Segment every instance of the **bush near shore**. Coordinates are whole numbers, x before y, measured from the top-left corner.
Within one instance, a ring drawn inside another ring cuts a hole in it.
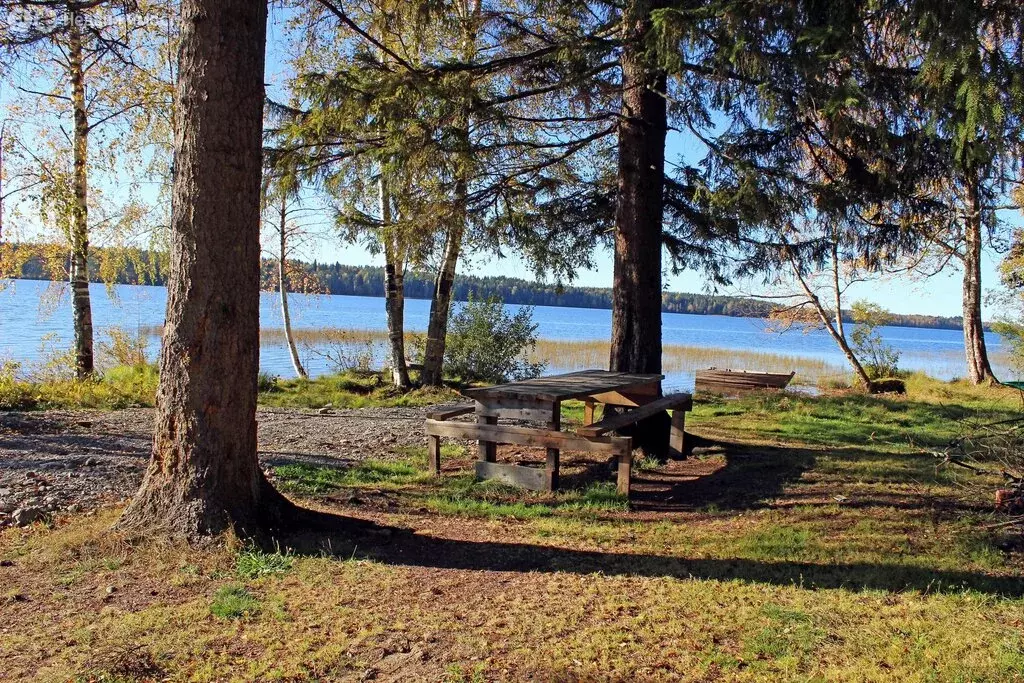
[[[40,380],[20,379],[9,373],[0,373],[0,410],[75,409],[120,409],[132,407],[153,407],[159,377],[155,364],[118,366],[87,380],[61,378]],[[426,388],[405,392],[397,391],[381,373],[346,372],[309,379],[282,379],[261,373],[258,400],[261,405],[279,407],[306,408],[344,408],[418,406],[431,405],[457,399],[455,392],[447,388],[437,389]]]

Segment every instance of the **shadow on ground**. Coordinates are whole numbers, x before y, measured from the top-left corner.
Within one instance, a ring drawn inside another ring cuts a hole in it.
[[[441,538],[417,534],[407,529],[383,526],[364,520],[327,513],[303,511],[301,526],[305,531],[279,536],[279,542],[299,553],[322,556],[326,553],[345,559],[357,557],[399,566],[478,571],[564,573],[728,581],[733,580],[782,586],[798,586],[809,589],[877,590],[891,592],[913,591],[950,593],[967,590],[1010,597],[1024,597],[1024,581],[1012,576],[994,576],[968,571],[950,571],[896,564],[864,563],[819,564],[799,562],[740,559],[702,559],[644,554],[586,551],[539,545]]]
[[[693,455],[685,460],[668,463],[667,467],[652,471],[635,471],[631,501],[634,509],[658,512],[679,512],[713,508],[720,510],[741,510],[767,506],[807,471],[814,467],[817,453],[809,449],[753,446],[710,440],[687,434],[689,448],[700,452],[700,458]]]

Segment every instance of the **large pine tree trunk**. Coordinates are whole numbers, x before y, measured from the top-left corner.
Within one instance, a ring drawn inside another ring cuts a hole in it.
[[[192,539],[230,529],[248,535],[276,522],[289,505],[264,478],[257,459],[256,410],[259,331],[261,143],[264,63],[267,4],[248,0],[183,0],[181,4],[180,74],[176,94],[175,172],[171,224],[172,243],[166,326],[161,354],[155,437],[151,460],[140,489],[119,523],[122,528],[151,529]]]
[[[382,176],[379,181],[379,198],[385,261],[385,298],[392,376],[392,380],[396,387],[403,389],[410,389],[410,380],[405,356],[404,333],[404,252],[392,226],[391,199],[386,180]]]
[[[993,371],[988,357],[982,318],[982,288],[981,279],[982,233],[981,204],[976,185],[969,185],[968,190],[968,200],[969,214],[965,222],[965,237],[963,287],[963,326],[968,374],[972,383],[978,384],[995,379]]]
[[[89,129],[84,80],[83,48],[80,30],[80,14],[72,12],[68,55],[72,88],[72,103],[74,118],[73,149],[73,182],[74,200],[71,227],[71,253],[69,279],[72,291],[73,323],[76,374],[81,380],[94,372],[93,335],[88,266],[89,239],[88,232],[88,183],[87,158]]]
[[[644,38],[651,27],[650,14],[655,4],[647,0],[629,0],[623,16],[622,87],[622,117],[619,130],[618,182],[612,304],[612,334],[609,366],[611,370],[641,373],[661,373],[662,346],[661,305],[662,300],[661,267],[665,144],[667,130],[666,102],[662,94],[665,89],[665,74],[649,65]],[[667,414],[637,424],[634,441],[646,452],[659,456],[666,452],[668,431]]]
[[[289,283],[287,261],[288,252],[287,243],[287,194],[282,191],[281,204],[279,208],[279,257],[278,261],[279,291],[283,324],[286,341],[295,372],[302,379],[308,378],[308,373],[302,364],[294,338],[292,330],[288,297],[288,287]]]

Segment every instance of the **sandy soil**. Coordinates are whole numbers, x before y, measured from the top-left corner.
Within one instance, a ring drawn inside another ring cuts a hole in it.
[[[153,409],[129,409],[117,411],[76,411],[0,412],[0,527],[12,523],[11,513],[20,508],[35,508],[45,511],[75,511],[122,501],[136,491],[149,456],[154,414]],[[432,408],[369,408],[354,410],[309,411],[285,409],[261,409],[258,413],[260,458],[265,466],[294,462],[341,464],[368,458],[402,457],[404,447],[425,445],[421,422]]]

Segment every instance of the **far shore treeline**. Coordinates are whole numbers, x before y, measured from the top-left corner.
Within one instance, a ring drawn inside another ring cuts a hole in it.
[[[611,288],[563,286],[500,276],[485,277],[457,275],[454,283],[453,298],[458,301],[495,297],[508,304],[605,309],[612,309]],[[359,266],[313,262],[297,262],[311,277],[292,281],[315,282],[318,292],[334,295],[384,297],[384,268],[379,266]],[[663,292],[662,311],[671,313],[766,318],[777,304],[753,298],[695,293]],[[131,258],[109,259],[121,263],[112,281],[119,284],[165,285],[167,270],[166,257],[150,250],[133,250]],[[890,324],[895,326],[942,329],[962,329],[962,318],[911,314],[890,314]],[[409,271],[405,279],[406,298],[430,300],[434,286],[433,275]],[[17,277],[33,280],[51,280],[41,257],[28,257],[23,263]],[[263,286],[267,291],[276,288],[274,277],[277,261],[263,258]],[[90,279],[94,282],[108,281],[100,276],[98,263],[103,260],[104,248],[94,248],[90,260]],[[850,312],[844,310],[844,320],[851,321]]]

